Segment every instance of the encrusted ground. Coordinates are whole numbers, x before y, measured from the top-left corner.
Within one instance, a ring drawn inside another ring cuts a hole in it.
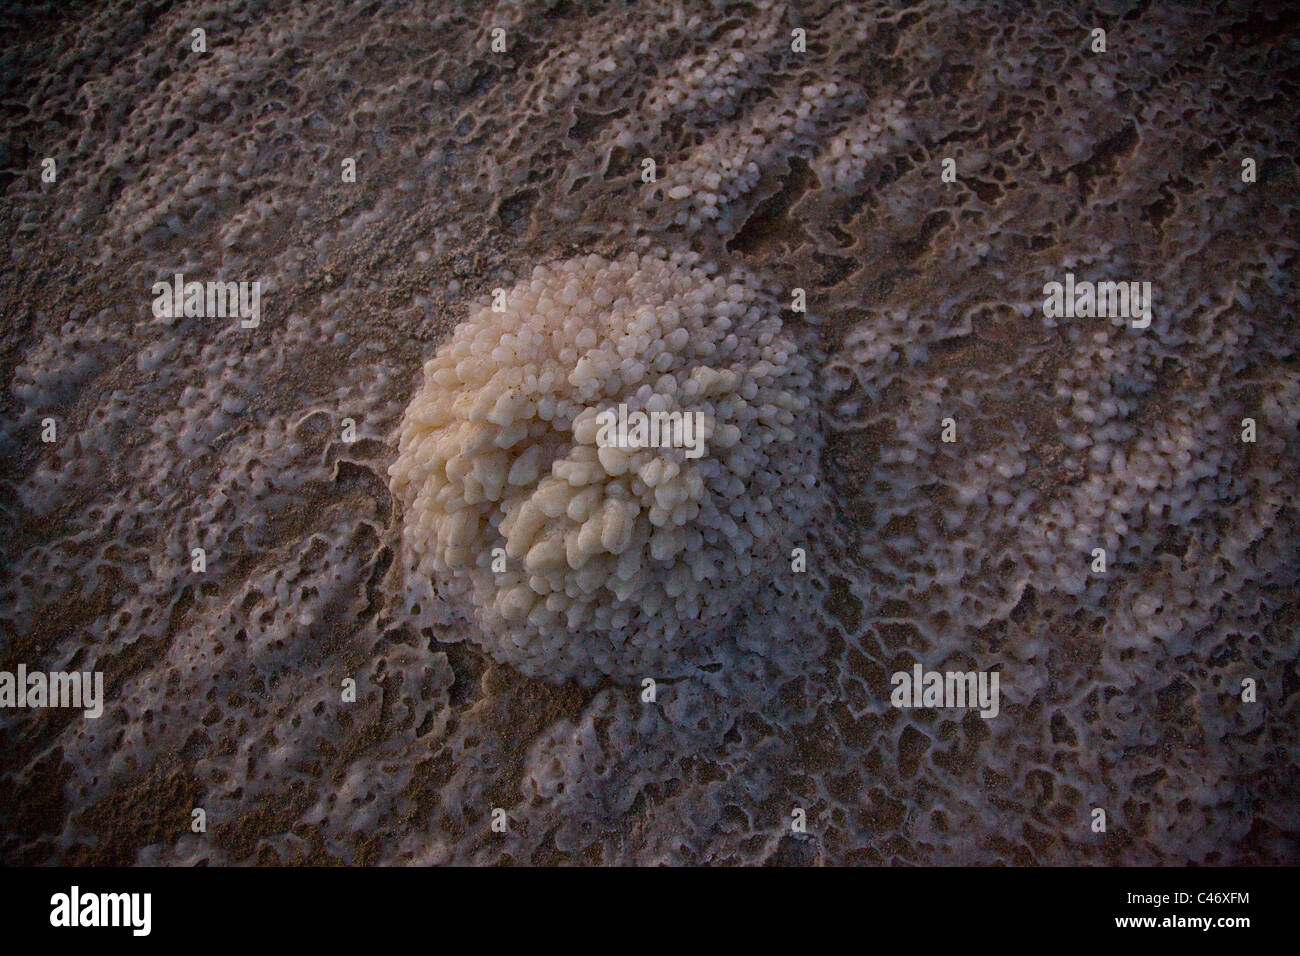
[[[1296,477],[1300,389],[1296,351],[1298,18],[1267,3],[776,3],[584,4],[561,3],[184,4],[19,7],[3,58],[0,491],[0,669],[103,670],[109,702],[98,721],[64,710],[0,710],[0,857],[7,862],[260,862],[1281,863],[1300,859]],[[464,640],[468,623],[401,573],[400,516],[384,480],[421,366],[472,306],[542,263],[594,253],[610,259],[656,244],[805,288],[825,359],[818,370],[831,514],[814,528],[800,603],[738,637],[749,654],[660,686],[651,706],[636,682],[554,686],[496,664]],[[891,708],[890,674],[925,668],[999,671],[1000,715]],[[1151,327],[1102,318],[1044,319],[1042,286],[1065,275],[1152,283]],[[151,286],[180,272],[190,279],[262,282],[262,323],[153,316]],[[56,158],[57,183],[40,181],[42,158]],[[793,808],[807,812],[807,834],[790,833]],[[511,820],[505,835],[487,825],[498,806]],[[191,572],[191,548],[206,549],[207,571]],[[190,832],[193,808],[206,810],[207,833]],[[1097,547],[1109,552],[1105,575],[1089,570]],[[57,442],[39,441],[44,418],[58,423]],[[1258,702],[1241,702],[1245,678],[1257,680]]]

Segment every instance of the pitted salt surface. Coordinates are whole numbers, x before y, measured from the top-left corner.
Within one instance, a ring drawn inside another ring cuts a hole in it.
[[[382,17],[334,4],[256,10],[211,3],[177,4],[164,20],[93,5],[23,33],[38,38],[12,52],[5,104],[5,351],[0,668],[103,669],[110,701],[98,722],[55,711],[0,711],[0,856],[19,862],[460,862],[1277,863],[1297,855],[1296,468],[1300,395],[1294,322],[1297,245],[1294,96],[1280,86],[1296,38],[1241,4],[1095,4],[1120,41],[1096,56],[1070,4],[1014,17],[991,4],[754,3],[681,5],[664,14],[540,4],[384,4]],[[818,381],[826,508],[806,525],[810,570],[730,633],[727,655],[659,684],[651,705],[634,679],[595,685],[534,679],[478,650],[458,600],[402,563],[400,510],[386,483],[420,367],[496,289],[525,282],[536,266],[594,254],[608,263],[660,249],[766,278],[765,297],[805,288],[818,328],[784,315]],[[1147,279],[1157,291],[1153,325],[1042,318],[1041,287],[1070,270],[1084,279]],[[929,669],[1000,671],[1000,717],[889,707],[890,674],[920,661]],[[149,286],[178,272],[196,280],[263,281],[263,324],[151,316]],[[28,174],[44,155],[59,157],[57,185]],[[207,29],[210,54],[187,52],[191,24]],[[507,809],[509,833],[487,835],[491,808]],[[789,835],[791,807],[807,810],[808,835]],[[1110,556],[1105,576],[1088,573],[1094,547]],[[1243,679],[1258,681],[1260,703],[1240,704]],[[1095,806],[1108,809],[1109,833],[1090,832]],[[790,51],[792,27],[807,29],[808,53]],[[1240,181],[1242,157],[1257,160],[1259,182]],[[488,51],[496,26],[507,29],[508,53]],[[208,833],[190,832],[192,808],[206,809]],[[60,427],[55,444],[37,440],[45,417]],[[345,157],[357,159],[358,183],[340,182]],[[1245,417],[1258,422],[1257,444],[1239,441]],[[958,183],[940,180],[944,157],[955,158]],[[959,441],[937,437],[951,416]]]

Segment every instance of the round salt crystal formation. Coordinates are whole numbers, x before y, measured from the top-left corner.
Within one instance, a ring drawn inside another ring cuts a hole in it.
[[[593,255],[541,268],[506,293],[502,312],[485,305],[470,317],[424,367],[424,383],[401,422],[399,455],[388,471],[394,496],[404,507],[404,540],[419,573],[472,604],[480,626],[477,640],[490,655],[532,676],[590,682],[601,676],[661,676],[684,668],[701,648],[709,649],[743,604],[751,604],[779,572],[790,573],[789,554],[814,506],[821,439],[812,399],[812,370],[780,323],[778,303],[743,269],[722,276],[691,252],[627,257],[611,262]],[[621,437],[610,428],[619,415],[631,426]],[[688,413],[698,433],[676,428]]]

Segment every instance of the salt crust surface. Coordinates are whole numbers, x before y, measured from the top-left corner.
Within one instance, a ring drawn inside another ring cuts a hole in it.
[[[28,13],[5,57],[3,353],[0,664],[105,670],[110,702],[99,722],[55,712],[0,712],[0,854],[22,862],[538,862],[1201,863],[1294,861],[1297,843],[1297,375],[1295,33],[1255,4],[849,4],[759,3],[589,10],[578,4],[385,4],[373,15],[342,5],[181,4],[149,22],[134,8]],[[808,292],[821,349],[813,348],[827,513],[808,523],[809,571],[767,614],[735,619],[732,654],[661,684],[653,707],[629,681],[555,683],[494,662],[461,610],[401,561],[402,510],[386,486],[420,367],[496,287],[514,288],[540,264],[650,253],[658,246]],[[888,674],[921,661],[927,668],[1000,670],[1000,718],[888,707]],[[1041,285],[1065,274],[1153,282],[1153,327],[1041,317]],[[148,286],[179,271],[195,278],[263,281],[261,330],[205,319],[154,320]],[[60,157],[57,187],[34,177],[44,155]],[[1091,23],[1110,27],[1105,56],[1087,50]],[[510,833],[485,835],[492,806],[508,810]],[[208,29],[209,56],[186,52],[193,25]],[[44,416],[61,422],[56,445],[35,441]],[[1095,546],[1111,553],[1106,576],[1086,573]],[[338,183],[342,157],[358,157],[359,183]],[[487,52],[492,27],[508,29],[510,53]],[[1259,705],[1236,702],[1245,677],[1259,680]],[[794,805],[807,809],[808,835],[788,834]],[[189,574],[191,547],[207,548],[208,573]],[[808,54],[789,52],[791,27],[808,29]],[[189,833],[192,807],[208,810],[208,834]],[[339,706],[342,679],[357,679],[358,703]],[[1108,833],[1089,831],[1092,807],[1108,808]],[[940,158],[956,159],[959,183],[939,181]],[[946,416],[958,421],[959,443],[936,440]],[[1258,161],[1259,182],[1240,182],[1242,156]],[[1258,421],[1258,444],[1238,440],[1246,416]],[[644,156],[657,159],[659,181],[639,181]],[[359,442],[340,441],[344,417],[357,422]]]

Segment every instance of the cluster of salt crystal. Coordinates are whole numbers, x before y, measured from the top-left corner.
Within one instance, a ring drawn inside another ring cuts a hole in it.
[[[775,303],[741,270],[723,277],[690,254],[630,256],[612,263],[593,255],[539,269],[505,295],[503,312],[483,306],[424,367],[424,386],[409,406],[401,430],[399,457],[389,470],[393,492],[405,507],[405,540],[420,572],[462,591],[476,606],[486,650],[530,674],[555,678],[664,672],[683,660],[691,642],[732,617],[760,577],[784,563],[812,499],[819,445],[817,424],[810,406],[811,369],[782,328]],[[597,414],[621,406],[631,412],[699,415],[702,454],[691,456],[686,447],[602,447]]]

